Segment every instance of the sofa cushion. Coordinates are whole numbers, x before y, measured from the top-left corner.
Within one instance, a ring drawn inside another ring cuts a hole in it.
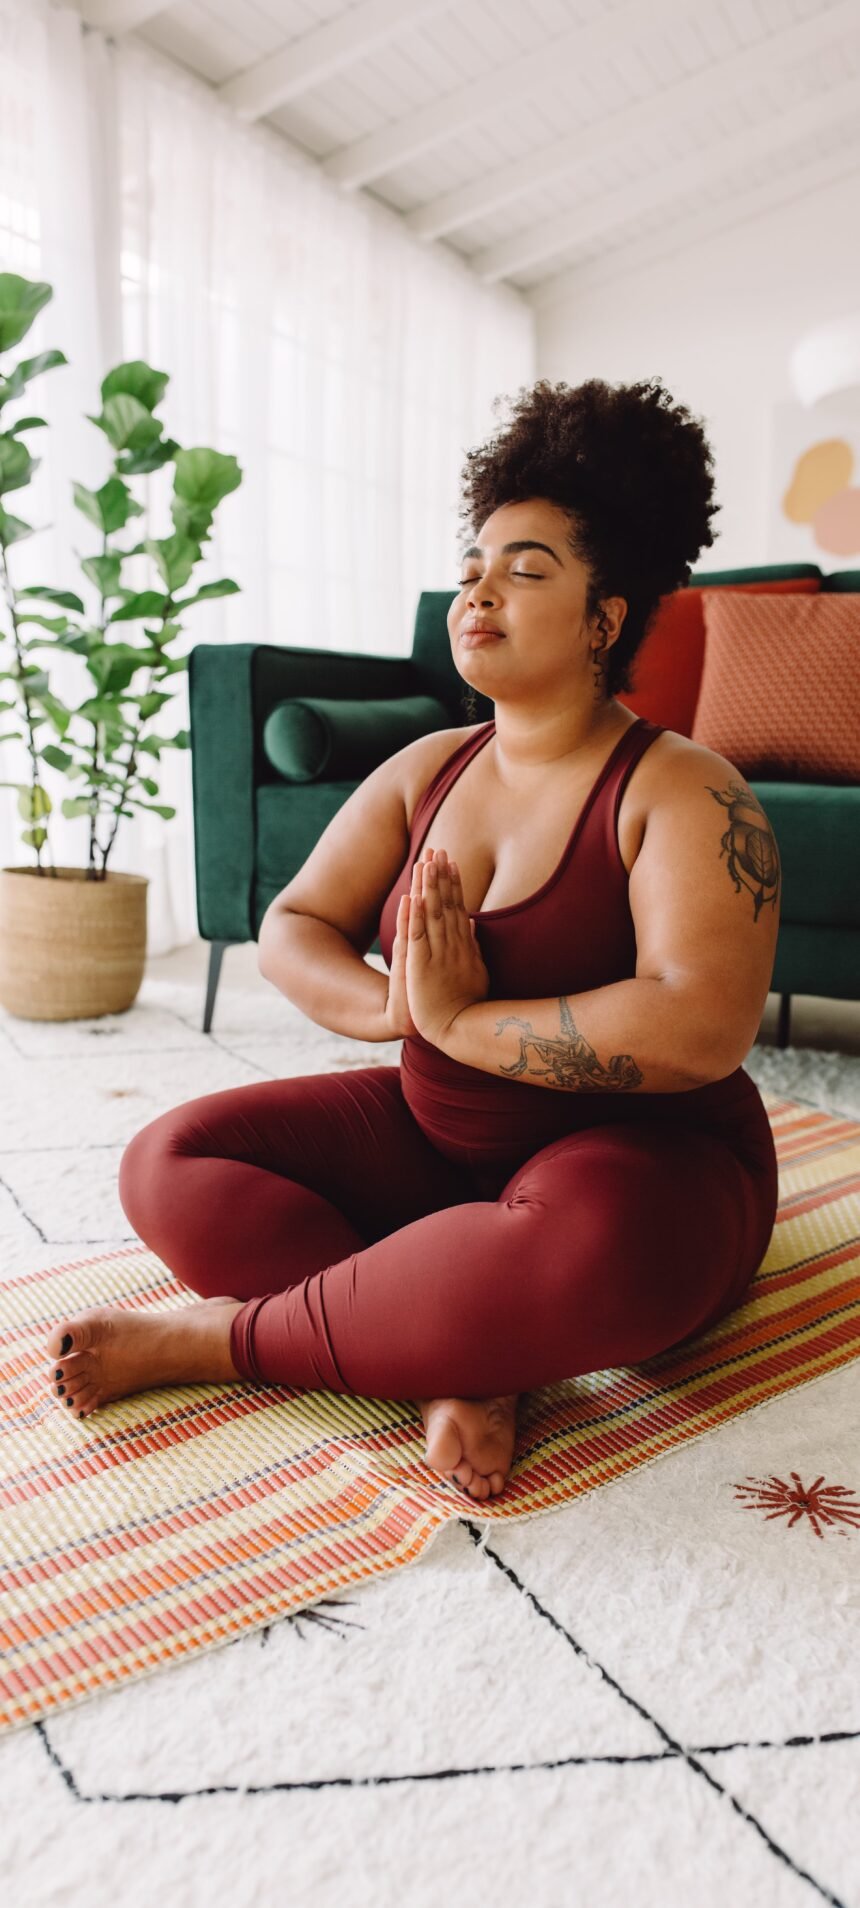
[[[263,746],[268,760],[289,783],[303,783],[322,779],[360,781],[394,753],[422,735],[451,726],[451,715],[444,704],[432,696],[420,695],[414,697],[354,700],[306,697],[283,700],[270,713],[264,725]]]
[[[780,904],[781,928],[789,922],[814,927],[860,928],[860,787],[817,786],[750,778],[750,788],[765,810],[779,848],[782,876]]]
[[[705,631],[702,599],[705,586],[690,585],[663,597],[654,621],[632,663],[632,690],[616,695],[616,699],[640,716],[691,738],[700,689],[705,651]],[[822,582],[818,574],[720,583],[719,590],[748,594],[775,593],[818,594]]]
[[[726,756],[747,776],[787,782],[850,785],[860,783],[860,593],[838,593],[809,596],[769,594],[755,597],[722,589],[702,592],[706,634],[705,661],[691,739]]]

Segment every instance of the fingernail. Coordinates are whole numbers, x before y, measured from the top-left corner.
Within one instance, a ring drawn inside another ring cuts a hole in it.
[[[60,1355],[68,1355],[72,1347],[72,1334],[66,1333],[63,1338],[60,1349]]]

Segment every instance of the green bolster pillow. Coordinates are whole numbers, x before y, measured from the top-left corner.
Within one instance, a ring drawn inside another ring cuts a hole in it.
[[[264,725],[263,744],[267,759],[286,781],[302,783],[317,779],[359,781],[404,746],[423,735],[453,725],[450,710],[432,695],[401,698],[354,700],[308,697],[287,699],[273,708]]]

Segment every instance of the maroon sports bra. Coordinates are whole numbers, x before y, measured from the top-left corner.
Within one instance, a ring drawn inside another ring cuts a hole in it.
[[[636,974],[635,932],[628,899],[628,875],[619,850],[617,824],[622,794],[635,764],[663,729],[641,717],[621,735],[587,796],[558,865],[541,887],[522,901],[503,908],[471,912],[477,924],[479,947],[490,977],[490,998],[535,998],[590,989]],[[495,732],[494,720],[477,728],[450,756],[422,794],[412,820],[408,857],[382,909],[379,930],[381,949],[388,967],[390,963],[400,896],[410,892],[416,849],[429,833],[433,817],[456,780]]]
[[[772,1164],[773,1145],[766,1113],[755,1083],[739,1068],[725,1078],[678,1093],[565,1093],[461,1064],[418,1035],[403,1039],[399,1072],[404,1099],[428,1139],[447,1157],[493,1177],[556,1138],[581,1128],[618,1120],[681,1121],[719,1135],[747,1165]],[[473,911],[481,953],[490,977],[489,999],[524,1000],[574,994],[636,976],[636,938],[628,897],[628,876],[618,845],[618,817],[623,791],[635,765],[663,728],[641,717],[621,735],[590,790],[556,869],[540,888],[520,902],[500,909]],[[450,756],[422,794],[412,820],[408,857],[383,906],[379,927],[380,947],[389,969],[401,893],[410,892],[413,863],[445,794],[495,731],[494,720],[477,728]]]

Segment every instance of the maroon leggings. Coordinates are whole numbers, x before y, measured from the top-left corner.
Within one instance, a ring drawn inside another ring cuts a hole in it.
[[[508,1174],[480,1174],[446,1160],[426,1138],[402,1097],[399,1068],[383,1066],[286,1078],[204,1095],[168,1111],[143,1128],[124,1149],[119,1172],[119,1195],[132,1228],[183,1284],[204,1297],[223,1295],[247,1301],[232,1322],[230,1348],[235,1367],[248,1382],[408,1400],[511,1394],[594,1370],[634,1364],[701,1330],[739,1302],[764,1253],[776,1190],[742,1162],[724,1140],[679,1122],[657,1129],[640,1119],[586,1127],[544,1146]]]

